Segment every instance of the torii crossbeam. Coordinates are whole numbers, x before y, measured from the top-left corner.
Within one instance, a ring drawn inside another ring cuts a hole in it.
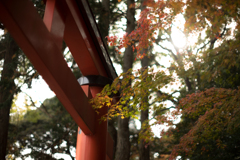
[[[104,84],[108,83],[109,79],[113,80],[117,76],[111,61],[104,46],[88,4],[86,0],[47,0],[45,11],[44,20],[42,20],[32,2],[28,0],[0,0],[0,20],[11,34],[20,47],[49,86],[54,91],[56,95],[81,129],[82,132],[78,134],[76,157],[77,160],[97,160],[112,159],[112,148],[113,142],[107,131],[107,122],[99,124],[98,119],[107,112],[107,108],[103,108],[100,115],[96,114],[88,102],[90,98],[100,92]],[[69,48],[85,79],[90,75],[95,76],[104,81],[100,83],[83,82],[81,87],[80,85],[65,61],[61,51],[63,39]]]

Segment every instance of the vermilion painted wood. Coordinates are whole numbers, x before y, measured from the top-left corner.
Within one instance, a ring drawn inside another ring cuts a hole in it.
[[[97,126],[98,130],[96,130],[96,134],[93,136],[88,136],[83,133],[79,134],[81,129],[79,128],[78,127],[78,132],[76,148],[76,160],[81,160],[88,159],[90,154],[96,152],[97,155],[98,153],[99,152],[104,153],[105,150],[106,149],[106,156],[106,160],[112,160],[113,158],[113,143],[114,143],[112,138],[108,132],[106,134],[106,141],[99,135],[101,134],[105,134],[106,131],[107,130],[105,127],[106,124],[108,123],[104,122],[104,126],[103,128],[99,123],[99,119],[102,117],[99,115],[95,114],[96,118],[96,125],[94,126]],[[97,91],[101,90],[101,87],[89,87],[89,85],[83,85],[82,88],[88,98],[92,98],[93,96],[91,91],[89,90],[96,90],[96,93],[93,94],[100,93]],[[105,107],[100,114],[102,115],[108,113]],[[85,152],[86,148],[91,150],[91,153],[89,153]],[[94,158],[90,160],[98,160],[97,157],[92,157]],[[97,146],[99,148],[94,147],[91,146]],[[88,139],[92,139],[91,142],[89,142],[90,140]],[[103,148],[106,144],[106,148]],[[91,147],[89,149],[89,144]],[[94,151],[94,148],[96,150],[98,151]]]
[[[54,40],[54,38],[47,29],[45,25],[31,2],[28,0],[0,0],[0,21],[4,24],[15,40],[47,83],[71,115],[75,121],[81,128],[85,134],[94,134],[94,122],[95,124],[94,116],[94,112],[88,102],[88,99],[78,83],[76,79],[70,69],[67,65],[59,49]]]
[[[48,30],[50,31],[52,27],[53,18],[56,4],[56,0],[49,0],[45,2],[47,3],[46,4],[44,16],[43,20]]]
[[[91,36],[90,37],[89,31],[79,10],[78,6],[74,0],[66,0],[67,5],[71,13],[67,15],[66,21],[66,25],[64,39],[70,50],[81,71],[84,76],[91,75],[99,75],[103,76],[108,77],[108,76],[102,63],[99,56]]]
[[[80,133],[82,134],[78,134],[77,144],[76,159],[77,160],[104,160],[108,157],[106,156],[107,140],[107,121],[99,123],[100,118],[107,113],[107,107],[104,107],[99,110],[99,114],[96,114],[95,125],[95,131],[94,135],[88,136],[90,135],[87,135],[83,132]],[[90,93],[92,96],[93,97],[102,90],[102,87],[90,86],[88,89],[88,86],[83,86],[86,87],[84,90],[86,94],[88,94],[90,90]]]
[[[65,3],[61,0],[49,0],[46,2],[45,15],[44,13],[44,18],[43,20],[47,28],[51,33],[53,37],[55,42],[60,50],[62,50],[63,36],[64,35],[65,23],[66,16],[63,14],[60,13],[65,11],[63,10],[59,10],[63,7],[60,7]]]
[[[79,68],[84,76],[87,75],[98,75],[100,74],[91,56],[90,54],[89,56],[88,48],[85,44],[85,42],[79,31],[79,29],[75,23],[75,22],[72,16],[70,15],[69,14],[66,20],[66,25],[64,39],[69,48],[69,49],[78,65]]]

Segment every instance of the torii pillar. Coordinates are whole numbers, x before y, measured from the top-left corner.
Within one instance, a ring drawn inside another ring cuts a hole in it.
[[[100,157],[105,157],[107,152],[107,156],[106,158],[107,160],[111,160],[113,157],[112,152],[113,146],[113,142],[110,136],[107,131],[107,122],[101,122],[99,121],[101,117],[107,113],[107,107],[104,107],[99,110],[99,114],[94,116],[96,117],[95,122],[95,133],[92,135],[86,135],[79,127],[78,133],[76,151],[76,160],[83,160],[87,159],[100,160]],[[100,76],[93,75],[89,75],[91,76],[82,77],[78,79],[79,84],[81,85],[86,95],[90,98],[95,97],[97,93],[101,92],[101,91],[105,85],[113,83],[112,82],[112,80],[108,78]]]
[[[112,150],[113,142],[107,131],[107,122],[102,122],[100,125],[98,120],[102,114],[107,113],[107,108],[102,109],[100,115],[97,115],[89,103],[89,98],[93,97],[102,90],[103,86],[95,83],[97,82],[84,83],[80,85],[65,61],[62,52],[62,42],[65,41],[83,75],[88,78],[92,76],[96,76],[100,79],[104,79],[104,84],[109,79],[113,80],[117,76],[110,59],[103,44],[88,4],[86,0],[46,0],[46,6],[44,20],[42,20],[33,4],[30,0],[0,0],[0,20],[4,25],[37,70],[64,106],[81,129],[82,133],[78,135],[76,160],[99,160],[112,159]]]

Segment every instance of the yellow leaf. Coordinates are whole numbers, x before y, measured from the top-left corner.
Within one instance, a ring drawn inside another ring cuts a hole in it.
[[[15,53],[12,57],[12,59],[16,57],[16,55]]]

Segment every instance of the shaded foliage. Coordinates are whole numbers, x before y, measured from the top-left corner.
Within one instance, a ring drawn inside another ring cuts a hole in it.
[[[76,155],[71,155],[71,149],[74,149],[76,145],[77,125],[56,97],[50,99],[46,99],[40,107],[33,110],[28,110],[21,121],[15,122],[10,125],[9,133],[8,157],[20,157],[24,159],[27,157],[30,157],[36,159],[54,159],[53,154],[57,153],[61,153],[69,155],[73,160]],[[30,149],[29,153],[24,154],[23,150]]]
[[[192,159],[236,159],[239,155],[239,144],[240,140],[238,134],[240,129],[239,126],[240,119],[239,110],[239,89],[235,90],[219,88],[212,88],[202,92],[194,93],[182,99],[179,106],[183,109],[183,119],[189,121],[184,123],[184,127],[188,129],[183,136],[183,133],[180,133],[180,137],[179,145],[175,146],[174,150],[172,154],[176,156],[180,154],[184,158],[184,157]],[[182,124],[177,125],[177,130],[181,130]],[[175,134],[176,136],[179,134]]]

